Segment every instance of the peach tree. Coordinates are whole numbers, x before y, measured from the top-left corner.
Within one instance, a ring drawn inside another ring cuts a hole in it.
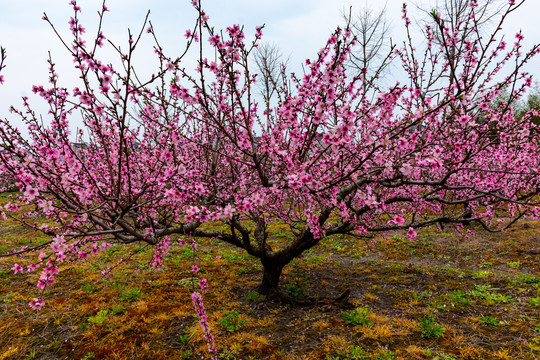
[[[383,89],[361,74],[351,75],[344,66],[356,41],[349,28],[337,29],[313,59],[306,61],[303,74],[281,74],[287,78],[276,86],[274,102],[260,105],[255,89],[257,74],[252,69],[252,57],[263,31],[257,27],[254,38],[248,41],[238,24],[216,32],[198,1],[193,1],[197,16],[195,26],[186,32],[186,46],[179,58],[166,55],[156,37],[151,23],[146,20],[139,33],[130,34],[126,51],[108,41],[100,29],[106,5],[100,10],[97,36],[89,38],[79,20],[80,7],[72,0],[74,15],[69,22],[73,40],[61,39],[80,76],[77,88],[63,87],[51,57],[49,85],[35,85],[32,90],[46,102],[49,112],[39,117],[25,97],[21,109],[12,108],[10,112],[26,125],[25,133],[8,118],[0,119],[0,171],[6,188],[17,191],[2,213],[51,236],[46,242],[10,250],[9,257],[34,252],[36,261],[24,266],[14,264],[14,272],[42,272],[37,286],[41,291],[53,284],[60,264],[90,257],[114,244],[142,243],[154,247],[152,265],[159,269],[169,249],[177,244],[195,246],[198,238],[212,238],[238,247],[260,260],[264,268],[259,290],[263,294],[279,294],[279,280],[284,266],[329,235],[346,234],[367,243],[378,233],[403,229],[413,239],[418,228],[443,224],[476,224],[490,231],[502,230],[523,216],[538,216],[537,195],[540,190],[538,125],[529,120],[538,114],[533,110],[517,119],[511,105],[524,94],[533,80],[522,68],[540,50],[538,45],[524,51],[521,32],[507,43],[500,31],[504,19],[524,2],[510,1],[491,34],[478,33],[475,21],[476,1],[470,1],[468,19],[451,28],[433,11],[433,21],[423,29],[422,49],[417,50],[406,6],[402,7],[407,39],[389,55],[399,61],[404,80]],[[159,64],[148,77],[138,73],[133,61],[140,39],[145,36],[151,37]],[[277,247],[271,242],[270,227],[286,223],[290,236]],[[99,57],[101,46],[112,46],[118,55],[118,66],[110,65]],[[43,303],[41,294],[30,305],[40,307]],[[220,230],[210,227],[205,223],[221,223]],[[189,56],[197,58],[196,65],[190,66]],[[501,92],[510,94],[501,101]]]

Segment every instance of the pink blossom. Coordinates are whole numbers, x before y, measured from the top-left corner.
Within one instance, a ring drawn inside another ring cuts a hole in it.
[[[34,298],[29,302],[29,306],[33,309],[35,310],[39,310],[43,307],[44,303],[44,300],[39,298]]]
[[[227,204],[223,210],[222,217],[223,215],[223,219],[229,219],[229,221],[233,217],[235,210],[230,204]]]
[[[44,290],[46,286],[46,281],[40,279],[37,283],[37,287],[41,289],[42,290]]]
[[[22,273],[24,272],[24,268],[18,264],[16,264],[11,268],[14,272],[14,274],[17,274],[18,272]]]
[[[169,199],[172,199],[176,197],[176,191],[173,189],[168,189],[164,191],[165,196]]]
[[[411,239],[415,239],[417,236],[417,234],[415,230],[411,227],[410,226],[407,232],[407,234],[410,238]]]
[[[212,345],[214,338],[212,334],[208,323],[208,319],[203,302],[202,295],[198,292],[193,292],[191,298],[192,296],[192,301],[197,315],[199,319],[199,323],[203,331],[204,337],[207,341],[208,347],[211,353],[215,355],[216,349]]]
[[[199,209],[197,206],[189,206],[186,211],[186,215],[189,216],[193,216],[199,213],[200,210]]]
[[[35,199],[39,194],[38,190],[29,185],[28,185],[24,194],[27,198],[29,202]]]
[[[58,274],[59,272],[58,267],[56,266],[48,266],[45,270],[47,273],[47,275],[51,275]]]
[[[87,105],[91,105],[92,103],[92,99],[88,93],[84,92],[80,97],[80,99],[81,103]]]
[[[208,285],[207,280],[206,278],[202,278],[199,282],[199,284],[198,284],[202,291],[207,291],[208,289]]]
[[[355,225],[355,231],[357,231],[360,235],[364,235],[368,232],[365,227],[359,225]]]
[[[27,272],[33,272],[41,266],[38,264],[31,264],[27,266]]]

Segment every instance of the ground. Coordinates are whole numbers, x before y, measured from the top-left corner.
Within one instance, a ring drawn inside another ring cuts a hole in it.
[[[197,264],[209,283],[209,289],[203,296],[219,359],[440,359],[539,359],[540,353],[540,221],[524,219],[505,233],[489,233],[473,227],[474,235],[466,237],[449,230],[423,229],[413,242],[403,233],[393,233],[368,245],[342,235],[330,237],[285,268],[281,286],[297,302],[292,304],[262,297],[254,291],[262,276],[260,263],[240,250],[215,241],[201,240],[198,251],[177,247],[167,256],[163,270],[153,270],[147,266],[152,250],[139,247],[114,247],[94,258],[62,266],[56,283],[45,292],[46,306],[40,311],[31,310],[26,304],[40,292],[35,285],[38,274],[12,274],[13,262],[28,263],[29,259],[0,258],[0,359],[207,359],[206,346],[191,303],[190,291],[195,290],[191,266]],[[43,236],[6,219],[0,225],[0,249],[2,253],[16,245],[21,246]],[[130,261],[120,265],[108,276],[100,274],[117,255],[124,256],[134,250],[139,250]],[[278,242],[287,236],[286,227],[277,227],[271,231],[273,241]],[[332,300],[345,293],[350,295],[339,301]]]

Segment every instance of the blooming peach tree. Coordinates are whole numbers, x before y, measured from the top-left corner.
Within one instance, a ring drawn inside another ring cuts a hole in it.
[[[510,1],[492,35],[473,31],[465,38],[459,37],[464,27],[475,29],[475,0],[470,3],[468,20],[450,28],[433,12],[434,26],[426,26],[423,50],[416,49],[406,8],[402,9],[408,39],[390,55],[400,60],[406,81],[381,90],[360,75],[350,77],[344,66],[355,40],[348,28],[336,30],[313,60],[306,61],[303,75],[293,74],[276,89],[277,98],[272,106],[259,105],[255,89],[257,77],[250,69],[252,55],[263,32],[257,27],[254,40],[246,40],[242,27],[234,25],[221,32],[215,31],[197,0],[191,2],[198,13],[196,25],[186,32],[186,46],[180,58],[168,57],[163,51],[148,21],[137,34],[130,35],[126,52],[109,42],[100,30],[106,6],[100,11],[98,34],[89,41],[79,20],[80,7],[72,0],[74,14],[69,23],[74,41],[63,41],[80,75],[80,84],[72,89],[64,88],[50,58],[50,84],[32,88],[48,105],[48,113],[39,118],[25,97],[22,108],[11,110],[27,126],[27,136],[7,118],[0,120],[0,175],[19,192],[4,208],[4,214],[51,236],[49,241],[12,250],[8,255],[37,253],[33,264],[12,266],[15,272],[42,272],[37,286],[41,291],[54,283],[60,264],[85,259],[115,244],[143,243],[154,247],[152,266],[159,269],[172,245],[196,246],[198,238],[213,238],[244,250],[261,261],[263,270],[259,291],[263,294],[278,294],[280,276],[285,265],[329,235],[346,234],[369,243],[374,234],[402,229],[413,239],[418,228],[443,224],[477,224],[490,231],[502,230],[523,216],[539,216],[536,196],[540,190],[538,125],[530,120],[535,110],[516,120],[511,103],[523,96],[532,79],[522,68],[540,50],[538,45],[527,51],[523,49],[521,32],[507,44],[500,33],[503,20],[523,3]],[[159,66],[146,78],[138,73],[132,63],[142,36],[153,38]],[[270,228],[276,223],[287,225],[291,236],[277,248],[270,241]],[[120,58],[120,66],[112,67],[98,57],[101,46],[113,46]],[[200,318],[205,319],[200,293],[193,297]],[[196,70],[186,67],[186,58],[194,53],[198,58]],[[42,294],[30,303],[35,307],[43,306]],[[203,225],[210,222],[222,223],[219,231]],[[511,94],[503,101],[499,95],[505,90]]]

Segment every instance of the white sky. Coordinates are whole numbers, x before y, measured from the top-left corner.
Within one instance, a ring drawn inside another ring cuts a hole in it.
[[[75,73],[70,70],[72,61],[46,22],[40,19],[45,11],[56,27],[71,40],[67,22],[73,13],[68,0],[0,0],[0,45],[7,48],[8,56],[3,74],[6,82],[0,87],[0,117],[12,117],[7,111],[10,105],[20,106],[20,96],[30,96],[32,84],[47,85],[47,51],[52,51],[53,60],[57,63],[61,83],[69,89],[73,88]],[[203,6],[210,17],[210,22],[217,29],[233,24],[245,25],[246,33],[252,34],[256,25],[266,24],[263,40],[277,44],[285,55],[289,55],[291,68],[299,72],[298,64],[307,58],[313,58],[336,26],[342,22],[341,13],[352,5],[354,10],[365,5],[377,8],[384,5],[384,1],[362,0],[203,0]],[[177,55],[185,42],[184,31],[193,26],[196,14],[187,0],[110,0],[107,4],[110,12],[106,14],[104,22],[104,34],[116,43],[125,44],[128,26],[135,33],[141,26],[147,11],[151,10],[150,18],[158,36],[167,53]],[[540,41],[540,27],[537,22],[540,9],[540,0],[527,0],[523,6],[510,16],[504,27],[508,42],[513,42],[513,35],[521,28],[529,45]],[[387,16],[392,24],[394,42],[400,43],[403,39],[403,23],[401,19],[401,5],[404,0],[386,0]],[[101,6],[101,0],[79,0],[78,4],[82,7],[82,23],[87,29],[87,36],[93,35],[97,25],[97,11]],[[139,53],[140,66],[151,68],[154,63],[151,51],[144,50]],[[526,69],[540,79],[540,58],[536,60]],[[411,13],[415,13],[413,0],[409,0]]]

